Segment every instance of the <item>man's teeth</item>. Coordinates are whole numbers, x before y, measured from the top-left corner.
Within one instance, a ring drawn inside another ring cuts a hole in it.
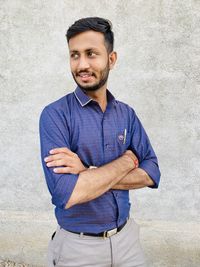
[[[90,74],[79,74],[79,76],[84,77],[82,78],[86,77],[90,77],[92,75]]]

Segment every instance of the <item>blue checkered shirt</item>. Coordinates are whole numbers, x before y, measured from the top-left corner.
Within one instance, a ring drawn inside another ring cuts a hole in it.
[[[157,188],[160,180],[160,173],[157,159],[146,133],[140,121],[131,107],[115,99],[113,95],[107,90],[107,104],[106,111],[103,113],[97,102],[88,97],[78,86],[75,91],[46,106],[43,110],[40,117],[40,128],[41,158],[47,185],[52,198],[52,202],[55,206],[55,214],[59,225],[66,230],[80,232],[86,232],[97,233],[120,226],[126,219],[129,215],[130,207],[129,194],[129,190],[110,190],[99,197],[86,203],[75,205],[68,209],[64,208],[71,195],[78,179],[79,175],[73,174],[57,174],[53,172],[53,167],[47,167],[44,158],[49,155],[49,151],[54,148],[63,147],[67,147],[78,155],[85,166],[101,166],[118,158],[128,149],[132,150],[139,159],[139,167],[146,171],[154,182],[153,188]]]

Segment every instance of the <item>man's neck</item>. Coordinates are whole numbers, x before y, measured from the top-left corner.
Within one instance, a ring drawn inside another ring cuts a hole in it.
[[[104,113],[105,109],[106,111],[107,101],[106,86],[106,85],[96,91],[92,92],[94,91],[85,91],[85,93],[95,101],[98,102],[98,103]]]

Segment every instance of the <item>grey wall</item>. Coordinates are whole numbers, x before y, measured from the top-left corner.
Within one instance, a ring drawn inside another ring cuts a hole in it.
[[[1,176],[0,199],[0,260],[8,259],[40,266],[44,265],[48,239],[56,225],[48,191],[45,183],[40,161],[38,126],[39,115],[45,105],[74,90],[75,86],[69,70],[67,44],[65,38],[66,29],[77,19],[87,16],[101,16],[110,19],[113,23],[116,41],[115,48],[118,53],[118,62],[110,77],[109,88],[117,98],[131,105],[136,111],[147,131],[158,157],[162,173],[161,183],[159,190],[143,189],[132,192],[132,215],[141,226],[141,238],[150,266],[168,266],[195,267],[200,266],[200,182],[200,163],[200,114],[200,0],[165,1],[161,0],[147,1],[141,0],[129,1],[125,0],[79,1],[0,0],[0,19],[1,23],[0,40],[1,51],[0,70],[0,115],[1,119],[0,136],[1,151],[0,156]]]

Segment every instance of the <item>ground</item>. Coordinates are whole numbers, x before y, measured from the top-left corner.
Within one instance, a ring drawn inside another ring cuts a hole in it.
[[[32,267],[30,265],[20,264],[9,261],[5,261],[1,262],[0,260],[0,267]]]

